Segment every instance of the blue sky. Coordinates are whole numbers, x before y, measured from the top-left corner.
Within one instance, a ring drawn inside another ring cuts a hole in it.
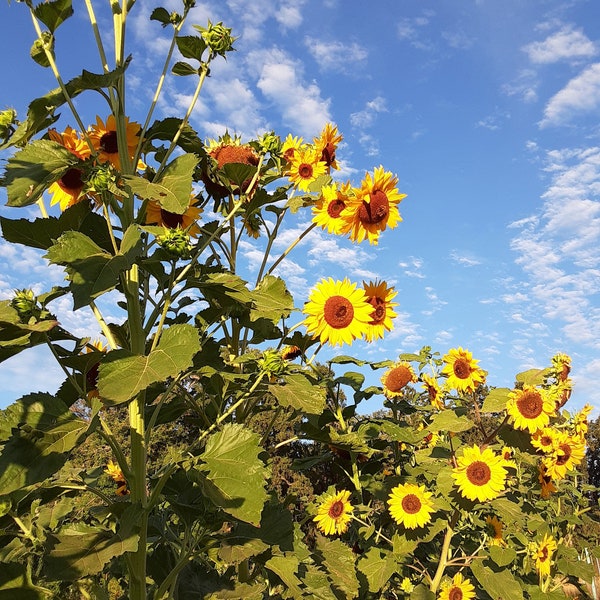
[[[396,285],[398,306],[394,331],[378,344],[357,343],[341,352],[378,361],[428,345],[443,354],[457,345],[470,350],[488,372],[490,385],[511,387],[516,373],[529,368],[546,366],[554,352],[571,354],[575,387],[570,407],[591,403],[600,411],[600,4],[595,0],[465,0],[431,1],[379,0],[371,3],[337,0],[253,0],[198,2],[188,23],[223,22],[234,30],[237,52],[215,63],[191,122],[202,138],[217,137],[227,127],[247,140],[267,130],[313,138],[327,121],[335,122],[345,137],[338,151],[339,178],[358,184],[366,172],[381,164],[398,175],[400,191],[407,194],[400,206],[403,223],[383,233],[378,246],[356,245],[315,230],[279,269],[300,308],[310,289],[321,277],[348,278],[357,282],[378,277]],[[29,59],[29,48],[35,36],[25,6],[13,3],[0,7],[0,48],[5,57],[0,108],[15,107],[22,116],[29,101],[55,87],[52,75]],[[128,51],[132,53],[127,108],[130,118],[143,122],[167,44],[167,32],[146,17],[159,3],[138,0],[130,16]],[[0,407],[30,391],[55,388],[63,378],[49,355],[38,349],[0,365]],[[29,285],[39,292],[62,282],[62,272],[47,267],[35,251],[0,242],[0,298],[9,298],[14,288]],[[76,3],[76,15],[58,30],[57,57],[65,79],[100,68],[83,3]],[[171,78],[156,117],[182,116],[191,92],[192,78]],[[83,335],[98,335],[93,316],[83,309],[72,314],[65,298],[53,306],[63,324]],[[282,249],[311,219],[306,212],[290,225],[278,243]],[[244,246],[245,267],[254,270],[260,247],[250,239]],[[0,214],[14,218],[35,216],[35,210],[0,207]],[[78,103],[91,122],[106,109]],[[96,1],[102,29],[108,33],[109,20]],[[59,127],[75,124],[65,108]],[[180,2],[162,2],[168,10],[180,10]]]

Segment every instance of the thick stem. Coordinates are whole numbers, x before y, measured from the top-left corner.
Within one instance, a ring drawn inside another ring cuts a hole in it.
[[[446,567],[448,563],[448,555],[451,542],[454,532],[454,528],[459,516],[459,511],[455,510],[448,524],[448,525],[440,554],[440,558],[436,572],[430,584],[430,590],[435,593],[437,591]]]

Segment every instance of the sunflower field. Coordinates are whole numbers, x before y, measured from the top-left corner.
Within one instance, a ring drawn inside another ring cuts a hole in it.
[[[590,488],[582,476],[590,407],[569,411],[571,358],[564,353],[549,358],[547,366],[517,374],[513,388],[489,388],[485,369],[467,348],[423,349],[375,363],[346,353],[354,340],[378,341],[394,328],[397,291],[385,281],[356,282],[326,278],[316,282],[299,308],[277,268],[313,228],[371,246],[401,223],[399,177],[379,164],[358,181],[338,181],[336,154],[343,134],[330,122],[313,141],[271,131],[249,141],[228,133],[217,139],[202,139],[189,122],[208,77],[234,48],[236,37],[223,23],[192,24],[193,34],[182,34],[195,0],[182,0],[178,13],[158,7],[143,18],[173,34],[148,112],[140,117],[127,112],[125,31],[136,1],[111,0],[113,31],[100,31],[92,1],[52,0],[36,4],[28,0],[10,10],[29,10],[37,39],[30,56],[55,76],[57,88],[33,100],[24,116],[9,108],[0,113],[0,149],[10,152],[0,179],[11,207],[37,209],[36,218],[0,218],[3,240],[40,251],[48,263],[64,269],[65,285],[34,294],[26,277],[12,299],[0,301],[0,360],[5,360],[35,346],[46,346],[65,375],[56,394],[32,391],[0,412],[0,597],[14,599],[211,599],[316,598],[324,600],[385,598],[540,600],[592,596],[593,567],[583,559],[577,531],[590,520]],[[64,80],[54,51],[60,27],[76,10],[87,17],[104,69]],[[154,118],[167,73],[192,79],[196,89],[181,117]],[[56,301],[64,298],[96,320],[99,338],[81,337],[62,325]],[[255,282],[245,281],[237,260],[243,240],[261,238],[263,253]],[[285,222],[309,214],[310,224],[279,256],[273,253]],[[88,123],[81,108],[89,96],[102,101],[104,112]],[[360,402],[380,397],[385,409],[365,417]],[[105,318],[107,304],[121,312],[119,320]],[[321,363],[322,349],[336,351]]]

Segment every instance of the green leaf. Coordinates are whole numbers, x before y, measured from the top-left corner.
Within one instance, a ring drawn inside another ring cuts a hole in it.
[[[510,547],[505,548],[497,545],[493,545],[489,547],[490,557],[499,567],[505,567],[513,563],[516,558],[516,552],[514,548]]]
[[[7,206],[23,207],[34,203],[38,200],[49,185],[60,178],[69,168],[79,162],[79,158],[63,146],[50,140],[35,140],[8,159],[4,179],[8,199]]]
[[[175,38],[179,52],[186,58],[197,59],[195,60],[202,61],[202,55],[206,48],[206,44],[203,38],[199,36],[191,36],[178,36]]]
[[[556,565],[559,573],[575,577],[580,579],[590,584],[595,576],[595,569],[593,564],[580,559],[576,549],[572,547],[567,547],[561,544],[557,557]]]
[[[221,497],[211,497],[219,503],[224,511],[243,521],[258,525],[267,496],[265,489],[268,472],[259,456],[262,451],[260,444],[260,436],[240,424],[226,424],[221,431],[209,437],[201,458],[206,464],[208,480],[213,484]]]
[[[178,61],[173,65],[172,69],[172,73],[179,76],[196,75],[198,74],[198,69],[187,63],[182,61]]]
[[[422,439],[428,435],[428,431],[417,431],[415,427],[404,423],[401,424],[386,420],[381,422],[381,430],[390,437],[394,441],[406,443],[414,445],[418,444]]]
[[[158,7],[153,10],[150,17],[150,20],[154,20],[160,22],[164,28],[171,23],[170,14],[166,9],[162,7]]]
[[[324,557],[323,563],[330,574],[335,587],[343,591],[350,598],[358,598],[359,582],[357,578],[355,566],[355,556],[350,548],[339,539],[331,540],[319,535],[317,538],[317,547]]]
[[[508,395],[512,391],[508,388],[496,388],[491,390],[484,400],[482,408],[482,412],[487,413],[496,413],[503,412],[506,408],[506,404],[508,399]]]
[[[366,576],[370,592],[375,593],[379,592],[396,571],[396,561],[391,553],[382,549],[371,547],[367,553],[362,556],[358,562],[358,570]]]
[[[428,427],[429,431],[439,431],[452,432],[456,433],[469,430],[475,425],[466,415],[458,416],[454,410],[444,410],[433,417],[432,421]]]
[[[278,277],[267,275],[262,279],[257,287],[251,292],[251,296],[253,304],[250,313],[250,320],[255,321],[261,318],[265,318],[276,324],[283,318],[288,318],[294,307],[293,299],[286,287],[284,280]]]
[[[291,407],[299,411],[311,414],[321,414],[325,407],[326,399],[326,389],[317,385],[301,374],[292,374],[285,376],[283,384],[272,384],[268,386],[269,392],[276,398],[280,405],[287,407]]]
[[[42,481],[60,469],[68,458],[67,453],[75,447],[85,435],[90,427],[90,423],[76,417],[61,400],[50,394],[36,393],[24,397],[0,413],[0,437],[7,440],[0,455],[0,496],[29,485]]]
[[[274,556],[265,563],[265,567],[277,574],[287,587],[292,594],[294,598],[301,598],[305,597],[299,586],[300,582],[296,574],[299,567],[299,561],[297,557],[291,554],[280,555]]]
[[[34,8],[34,15],[53,33],[65,21],[74,14],[73,12],[71,0],[53,0],[40,3]]]
[[[485,591],[491,596],[492,600],[524,600],[523,592],[518,580],[514,577],[508,569],[503,569],[497,572],[493,570],[489,562],[481,560],[474,560],[470,566],[474,576]]]
[[[536,369],[534,368],[520,373],[516,375],[517,382],[527,385],[535,386],[543,384],[550,370],[546,368],[547,369]]]
[[[98,390],[103,401],[108,404],[117,404],[125,402],[153,383],[175,377],[192,365],[193,357],[200,349],[200,343],[197,331],[193,326],[186,324],[178,324],[164,330],[157,346],[148,356],[129,355],[124,351],[113,351],[108,353],[99,366]]]
[[[146,133],[145,140],[149,141],[155,139],[162,140],[170,142],[181,128],[181,132],[178,139],[177,144],[180,147],[186,152],[199,154],[203,148],[202,142],[195,130],[187,123],[182,128],[182,119],[173,117],[169,117],[159,121],[155,121]]]
[[[38,39],[34,41],[30,50],[30,56],[36,63],[45,68],[50,67],[50,60],[49,60],[45,49],[47,48],[51,55],[54,57],[54,51],[55,41],[54,37],[50,32],[44,31]]]
[[[13,562],[3,563],[0,569],[0,600],[42,600],[48,596],[43,591],[32,588],[28,585],[27,562],[25,559],[22,563]]]

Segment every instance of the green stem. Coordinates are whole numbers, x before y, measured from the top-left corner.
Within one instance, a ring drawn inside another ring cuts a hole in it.
[[[430,590],[435,593],[438,589],[446,567],[448,562],[448,555],[451,542],[454,532],[454,528],[460,514],[458,510],[455,510],[448,524],[442,547],[440,554],[440,558],[436,572],[430,584]]]
[[[316,223],[311,223],[307,229],[301,234],[298,237],[271,266],[267,272],[267,275],[271,274],[275,269],[285,258],[302,240],[306,235],[316,227]]]
[[[101,328],[103,333],[106,338],[111,349],[115,349],[118,348],[118,344],[114,338],[110,329],[108,325],[102,315],[100,311],[97,307],[94,301],[90,301],[90,307],[94,315]]]

